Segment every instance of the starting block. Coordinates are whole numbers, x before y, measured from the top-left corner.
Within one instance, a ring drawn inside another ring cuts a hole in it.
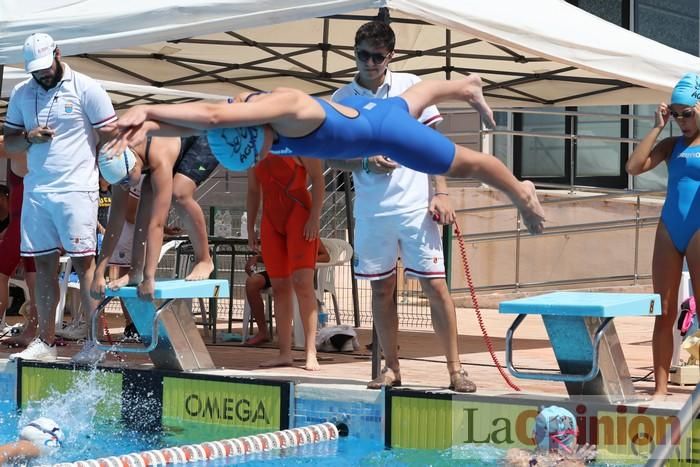
[[[662,313],[659,294],[557,292],[504,302],[499,305],[499,313],[518,315],[506,334],[506,365],[513,376],[525,379],[546,380],[564,382],[570,396],[592,395],[606,397],[610,403],[627,402],[637,399],[623,352],[613,322],[614,317],[631,316],[656,316]],[[513,338],[517,328],[527,315],[541,315],[560,369],[560,374],[516,370],[513,364]]]
[[[186,280],[157,280],[154,293],[155,300],[152,302],[139,299],[136,286],[124,287],[118,290],[106,290],[106,297],[98,307],[92,321],[93,336],[98,336],[99,317],[109,302],[114,298],[119,298],[123,301],[142,340],[144,346],[122,345],[117,351],[128,353],[148,353],[155,367],[160,369],[181,370],[197,370],[214,368],[214,364],[194,321],[190,307],[190,299],[201,298],[229,297],[229,281],[220,280],[184,281]],[[112,346],[98,340],[97,347],[103,351],[111,350]]]

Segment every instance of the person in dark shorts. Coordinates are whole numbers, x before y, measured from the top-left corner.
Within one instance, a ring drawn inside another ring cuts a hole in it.
[[[149,138],[142,144],[116,157],[101,154],[97,160],[101,174],[113,187],[113,202],[105,238],[95,274],[95,285],[92,289],[93,296],[98,297],[103,295],[106,284],[103,277],[110,255],[115,247],[123,225],[128,187],[139,183],[142,174],[147,175],[142,185],[141,200],[137,216],[131,269],[128,275],[111,282],[110,286],[117,288],[127,284],[138,284],[140,296],[146,299],[152,298],[156,269],[162,244],[164,229],[172,200],[194,248],[195,263],[186,280],[206,280],[214,269],[209,252],[205,219],[201,208],[194,199],[195,188],[210,176],[218,164],[209,147],[205,136],[183,138]],[[146,244],[145,264],[138,250],[143,248]]]

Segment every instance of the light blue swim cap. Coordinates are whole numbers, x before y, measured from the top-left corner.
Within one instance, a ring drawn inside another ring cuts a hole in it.
[[[215,157],[227,170],[236,171],[244,171],[254,166],[259,159],[265,142],[265,132],[263,126],[251,126],[253,127],[230,128],[225,128],[215,129],[207,131],[207,139],[212,153]]]
[[[123,153],[114,155],[101,150],[98,156],[98,167],[101,175],[108,183],[113,185],[118,184],[125,180],[128,176],[130,172],[134,167],[136,162],[136,157],[132,150],[127,147]]]
[[[541,409],[535,420],[534,436],[538,449],[546,452],[552,450],[560,450],[564,452],[571,452],[576,444],[577,431],[577,425],[574,415],[566,409],[556,406],[549,406]]]
[[[694,106],[697,101],[700,100],[700,76],[695,73],[686,73],[679,81],[674,88],[671,97],[671,105],[675,104],[687,106]]]

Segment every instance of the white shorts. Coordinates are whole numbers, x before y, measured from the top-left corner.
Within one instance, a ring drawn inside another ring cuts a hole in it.
[[[98,200],[98,192],[24,192],[21,226],[21,256],[39,256],[59,252],[63,249],[69,256],[77,257],[95,255],[96,249],[96,235]]]
[[[128,222],[124,222],[122,230],[118,242],[109,260],[108,264],[123,267],[129,267],[131,263],[134,232],[134,225]]]
[[[407,275],[422,278],[438,278],[445,277],[444,259],[441,234],[437,223],[433,221],[428,210],[423,208],[414,211],[393,215],[356,219],[354,259],[355,275],[357,279],[376,280],[388,277],[395,273],[397,260],[400,256]]]

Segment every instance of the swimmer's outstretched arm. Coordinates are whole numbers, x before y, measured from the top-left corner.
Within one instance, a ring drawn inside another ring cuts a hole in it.
[[[104,298],[106,287],[106,283],[105,276],[109,260],[118,243],[126,217],[129,192],[122,187],[113,187],[112,201],[103,241],[94,272],[94,275],[90,290],[90,294],[92,298],[98,300]]]
[[[35,444],[29,441],[23,440],[18,440],[20,441],[10,443],[0,446],[0,465],[4,465],[14,460],[33,458],[39,457],[41,453]]]
[[[216,103],[204,102],[177,104],[146,105],[133,107],[123,114],[116,123],[119,128],[124,129],[141,125],[148,120],[153,120],[177,126],[201,130],[230,127],[242,127],[267,124],[275,122],[282,118],[293,116],[299,109],[299,99],[301,92],[284,91],[271,93],[262,98],[244,105],[232,104],[225,102]]]

